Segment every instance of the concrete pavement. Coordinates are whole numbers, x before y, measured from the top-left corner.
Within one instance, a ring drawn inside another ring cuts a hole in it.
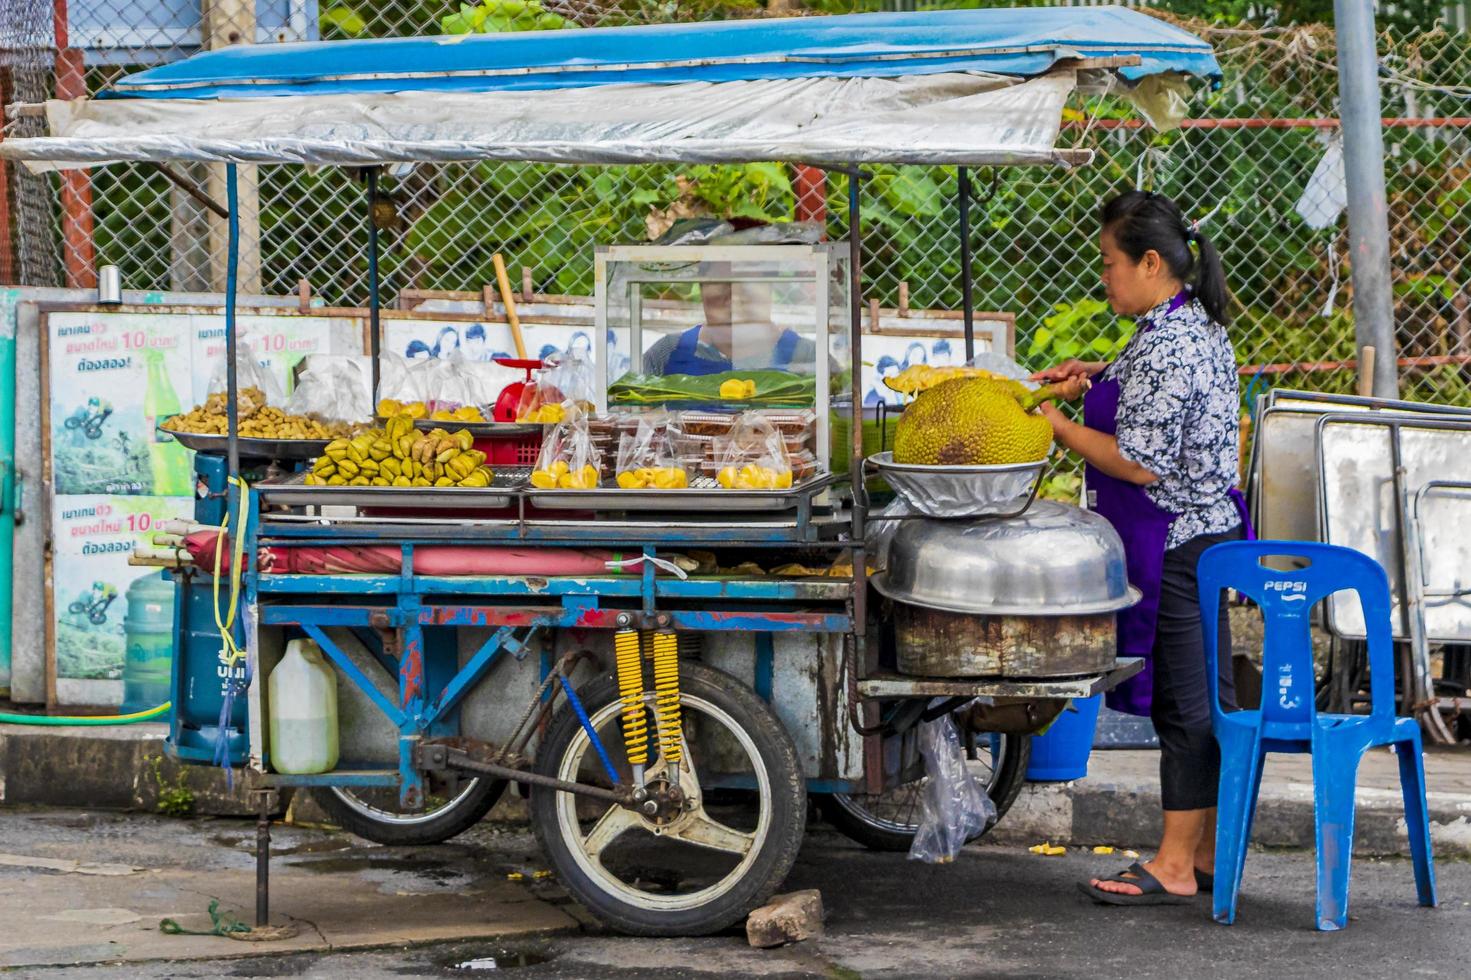
[[[131,875],[91,875],[85,890],[76,890],[82,877],[0,866],[5,888],[3,947],[9,961],[54,964],[12,967],[8,976],[86,980],[291,976],[367,980],[473,975],[457,965],[494,959],[500,972],[532,980],[738,977],[889,980],[935,977],[1179,980],[1305,980],[1341,975],[1361,980],[1465,977],[1465,936],[1471,927],[1471,863],[1440,863],[1441,908],[1417,907],[1409,865],[1399,859],[1355,861],[1351,926],[1339,934],[1314,931],[1312,855],[1262,850],[1250,855],[1238,923],[1229,929],[1212,922],[1205,898],[1184,906],[1124,909],[1095,906],[1076,892],[1076,881],[1127,861],[1074,849],[1059,857],[1033,856],[1020,846],[972,845],[951,865],[934,867],[864,850],[821,827],[810,832],[786,887],[820,889],[827,907],[826,934],[821,940],[773,950],[752,950],[739,930],[703,939],[649,940],[613,936],[593,926],[542,933],[544,925],[567,924],[565,900],[551,880],[506,887],[503,871],[536,866],[531,839],[483,825],[457,843],[429,849],[376,849],[334,833],[282,830],[283,855],[274,879],[280,907],[308,917],[324,934],[302,950],[209,937],[145,936],[160,909],[198,910],[220,886],[247,872],[249,823],[236,820],[179,822],[139,815],[37,811],[0,813],[0,832],[9,851],[155,868]],[[356,940],[328,943],[349,934],[328,910],[349,888],[364,893]],[[435,942],[417,941],[407,934],[430,915],[443,918]],[[478,922],[482,931],[445,941],[449,923]],[[97,914],[57,918],[63,891],[71,891],[70,907]],[[380,949],[354,949],[371,932],[381,939]],[[144,944],[166,959],[141,959]]]

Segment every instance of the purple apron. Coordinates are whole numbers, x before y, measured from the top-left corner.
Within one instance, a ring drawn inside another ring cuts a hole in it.
[[[1117,639],[1119,656],[1145,658],[1144,669],[1106,694],[1107,706],[1126,713],[1149,716],[1152,699],[1153,677],[1153,648],[1160,598],[1162,571],[1170,527],[1176,515],[1157,506],[1140,485],[1108,476],[1090,465],[1085,465],[1086,485],[1090,499],[1090,508],[1106,518],[1120,535],[1124,546],[1128,581],[1142,592],[1139,603],[1117,614]],[[1086,427],[1115,436],[1120,388],[1116,379],[1096,380],[1083,399],[1083,422]],[[1253,537],[1243,496],[1234,488],[1229,491],[1246,525],[1248,538]],[[1172,298],[1166,317],[1190,300],[1184,291]],[[1143,332],[1153,328],[1152,323],[1141,326]]]

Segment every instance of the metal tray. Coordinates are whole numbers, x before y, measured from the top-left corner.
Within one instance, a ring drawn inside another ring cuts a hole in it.
[[[415,419],[415,428],[420,431],[428,432],[438,428],[450,433],[464,430],[478,438],[510,438],[528,436],[540,436],[545,429],[542,423],[471,422],[427,419]],[[379,417],[376,422],[380,429],[388,420]]]
[[[330,440],[280,440],[240,437],[238,441],[238,450],[241,457],[284,460],[311,460],[320,455]],[[166,433],[186,448],[206,454],[224,456],[228,451],[228,437],[224,435],[180,432],[159,427],[159,431]]]
[[[1358,419],[1330,415],[1321,419],[1316,461],[1321,473],[1322,537],[1327,543],[1349,547],[1374,557],[1384,567],[1391,584],[1391,624],[1395,639],[1411,639],[1403,610],[1407,590],[1403,572],[1405,548],[1399,502],[1395,495],[1391,425],[1383,413]],[[1426,592],[1459,592],[1465,585],[1471,563],[1471,538],[1464,531],[1471,518],[1471,494],[1458,488],[1437,486],[1445,481],[1471,482],[1471,456],[1465,449],[1471,438],[1471,416],[1414,418],[1398,415],[1405,489],[1417,524],[1419,568],[1411,567],[1408,574],[1421,576]],[[1423,599],[1425,635],[1432,642],[1471,642],[1471,604],[1465,597],[1442,596]],[[1338,592],[1327,600],[1329,628],[1340,637],[1357,639],[1365,637],[1363,612],[1354,593]]]
[[[530,469],[523,467],[510,467],[497,470],[491,486],[486,488],[437,487],[363,487],[306,485],[304,473],[294,475],[278,483],[257,484],[263,500],[272,504],[292,506],[342,506],[362,508],[458,509],[471,508],[497,509],[512,506],[514,492],[526,484]]]
[[[722,488],[710,477],[697,477],[688,489],[650,490],[629,490],[618,487],[614,480],[605,480],[601,488],[593,490],[545,489],[530,488],[525,491],[528,500],[538,509],[560,510],[753,512],[785,511],[798,508],[802,499],[828,480],[824,477],[813,477],[785,490],[730,490]]]

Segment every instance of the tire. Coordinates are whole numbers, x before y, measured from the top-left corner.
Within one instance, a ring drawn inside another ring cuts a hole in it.
[[[908,852],[917,829],[917,806],[922,777],[890,791],[885,797],[902,796],[898,806],[907,809],[908,798],[912,797],[916,808],[914,815],[888,816],[876,812],[872,803],[873,798],[864,794],[824,794],[813,798],[822,817],[842,834],[869,849],[884,852]],[[996,818],[970,841],[978,840],[997,824],[1016,800],[1025,782],[1025,774],[1030,757],[1030,736],[993,735],[999,742],[999,751],[992,766],[991,775],[984,787],[996,809]]]
[[[583,797],[583,807],[599,816],[579,817],[576,795],[533,785],[529,814],[545,855],[563,887],[603,924],[626,934],[642,936],[692,936],[709,934],[729,927],[770,898],[788,874],[800,848],[806,817],[805,786],[793,741],[771,708],[735,677],[695,662],[680,662],[682,710],[687,740],[681,783],[699,804],[694,811],[679,814],[656,836],[648,819],[622,807]],[[540,746],[536,769],[543,775],[609,785],[576,715],[565,704]],[[616,684],[612,677],[601,677],[578,693],[622,780],[629,778],[621,740]],[[751,766],[747,778],[755,787],[730,792],[685,782],[692,765],[696,780],[717,761]],[[683,829],[707,816],[719,831],[739,833],[747,848],[736,853],[679,841]],[[593,831],[617,826],[590,858],[583,823],[591,823]],[[631,840],[638,857],[614,861],[606,856],[611,846]],[[664,767],[652,739],[648,775],[652,787]],[[700,864],[734,865],[727,871],[706,872]],[[680,868],[664,867],[671,854],[676,855]],[[689,883],[694,891],[676,893]],[[652,711],[652,691],[645,698]]]
[[[361,792],[339,787],[319,787],[312,790],[315,801],[338,824],[359,837],[385,846],[416,846],[442,843],[473,827],[492,809],[506,788],[506,781],[482,777],[465,781],[457,795],[435,810],[422,813],[395,814],[389,809],[389,801],[367,798]],[[397,789],[372,791],[396,794]]]

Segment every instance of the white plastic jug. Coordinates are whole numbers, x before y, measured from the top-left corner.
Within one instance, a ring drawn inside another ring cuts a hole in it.
[[[328,772],[337,765],[339,750],[339,737],[336,674],[326,662],[318,645],[309,639],[296,639],[288,642],[285,656],[270,674],[268,685],[269,747],[271,765],[276,772],[286,774],[308,774]]]

